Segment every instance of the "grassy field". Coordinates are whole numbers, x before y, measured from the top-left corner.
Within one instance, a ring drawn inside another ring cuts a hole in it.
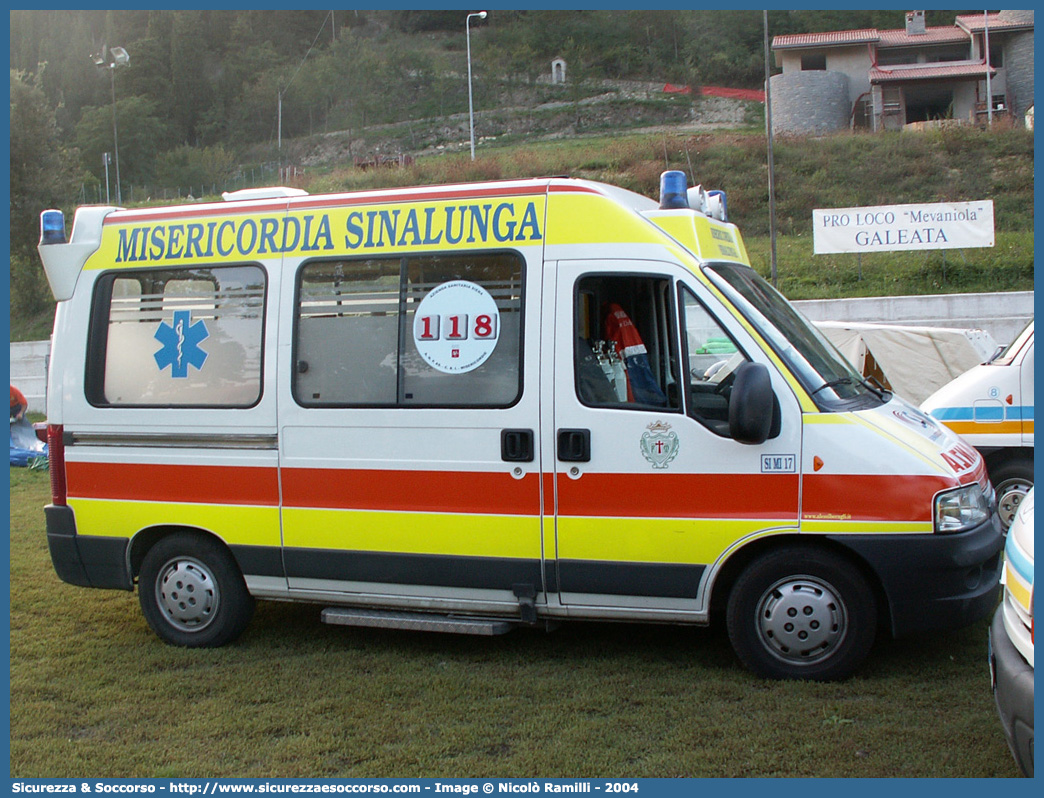
[[[811,234],[813,209],[929,202],[993,199],[997,231],[1033,230],[1034,212],[1034,133],[1021,129],[985,131],[965,126],[919,133],[863,134],[779,138],[774,147],[777,231],[782,236]],[[766,143],[762,127],[743,130],[707,132],[626,132],[479,146],[474,161],[465,153],[426,155],[404,169],[363,170],[344,165],[343,160],[315,166],[300,178],[301,187],[313,193],[558,175],[603,181],[653,197],[658,196],[660,173],[666,169],[682,169],[693,182],[727,191],[730,217],[750,236],[768,234],[769,227]]]
[[[323,626],[316,606],[260,603],[252,625],[238,643],[218,650],[182,650],[165,645],[148,630],[133,593],[85,590],[59,582],[49,562],[42,509],[49,496],[48,474],[11,468],[11,776],[15,777],[624,777],[1016,777],[994,710],[986,661],[986,623],[923,641],[880,642],[855,678],[836,684],[766,682],[741,669],[721,631],[665,627],[568,623],[553,633],[520,631],[495,639]]]
[[[987,292],[1034,291],[1034,233],[1021,232],[996,232],[996,245],[989,249],[909,252],[887,252],[868,254],[861,257],[855,254],[814,255],[812,235],[780,237],[777,241],[777,288],[791,300]],[[745,239],[752,266],[767,279],[771,277],[770,243],[768,237],[749,237]]]

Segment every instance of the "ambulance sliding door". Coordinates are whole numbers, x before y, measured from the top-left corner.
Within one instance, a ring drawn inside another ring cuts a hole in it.
[[[557,269],[553,425],[546,433],[555,437],[556,570],[561,602],[581,610],[584,605],[648,611],[703,612],[708,571],[736,541],[764,531],[798,524],[800,418],[794,398],[773,368],[772,381],[781,406],[777,434],[763,445],[744,445],[729,437],[728,398],[736,369],[746,360],[765,358],[735,321],[720,319],[709,309],[719,307],[692,276],[669,264],[560,261]]]
[[[282,381],[280,438],[285,562],[291,590],[351,596],[353,602],[439,609],[517,606],[515,591],[542,592],[540,465],[537,446],[537,347],[523,345],[527,330],[538,331],[540,273],[516,250],[417,255],[309,260],[296,271],[295,297],[282,329],[294,331],[285,343],[284,362],[291,363],[292,377]]]
[[[207,530],[229,546],[250,585],[285,589],[281,560],[275,393],[267,389],[268,376],[276,371],[276,309],[281,283],[277,260],[109,269],[73,298],[74,315],[90,312],[86,373],[65,369],[64,429],[73,439],[66,452],[69,505],[75,510],[78,534],[128,538],[156,525]]]

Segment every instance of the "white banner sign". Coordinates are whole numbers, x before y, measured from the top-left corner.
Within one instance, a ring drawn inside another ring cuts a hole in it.
[[[814,254],[879,252],[883,251],[994,247],[994,217],[992,200],[974,202],[916,204],[823,210],[813,210]]]

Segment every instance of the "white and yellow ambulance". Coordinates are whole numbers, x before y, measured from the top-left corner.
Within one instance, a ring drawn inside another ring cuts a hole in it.
[[[987,362],[969,369],[928,397],[921,405],[921,409],[968,441],[983,455],[996,494],[1002,527],[1006,530],[1015,519],[1019,504],[1034,484],[1034,325],[1032,320],[1012,342]]]
[[[740,659],[760,675],[828,680],[848,675],[866,656],[878,631],[906,636],[959,626],[985,616],[996,606],[1003,539],[983,461],[976,451],[923,413],[863,379],[789,303],[751,269],[740,231],[726,220],[724,196],[685,186],[682,173],[668,172],[660,202],[606,184],[554,178],[318,195],[280,189],[226,197],[227,202],[144,209],[79,208],[68,241],[60,211],[43,212],[40,251],[57,303],[49,379],[48,412],[53,501],[46,509],[48,542],[57,575],[75,585],[138,590],[145,618],[163,640],[185,646],[223,645],[245,630],[255,599],[314,601],[327,622],[493,634],[518,625],[584,619],[704,624],[723,618]]]

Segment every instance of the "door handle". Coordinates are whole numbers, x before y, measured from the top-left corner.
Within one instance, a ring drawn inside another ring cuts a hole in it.
[[[565,462],[589,462],[591,457],[590,430],[586,429],[559,429],[557,435],[557,455],[559,460]]]
[[[509,462],[532,462],[534,458],[534,432],[529,429],[504,429],[501,433],[501,448],[502,460]]]

